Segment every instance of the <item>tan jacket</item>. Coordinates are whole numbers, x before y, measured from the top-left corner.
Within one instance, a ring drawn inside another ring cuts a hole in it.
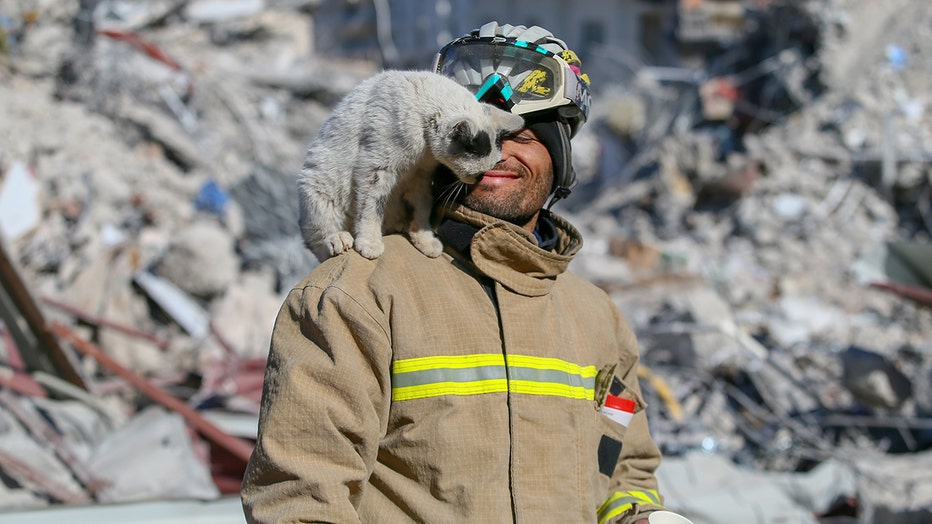
[[[637,379],[636,339],[607,294],[565,269],[582,244],[577,230],[554,215],[562,239],[555,253],[542,250],[526,231],[463,208],[452,213],[479,229],[471,241],[471,262],[451,250],[435,260],[423,256],[402,235],[387,236],[385,254],[373,261],[352,252],[322,263],[289,293],[275,324],[266,374],[257,446],[244,477],[242,496],[247,521],[263,523],[332,522],[519,523],[633,522],[638,514],[662,507],[653,472],[660,462],[660,452],[650,438]],[[608,389],[637,403],[637,411],[627,429],[598,411]]]

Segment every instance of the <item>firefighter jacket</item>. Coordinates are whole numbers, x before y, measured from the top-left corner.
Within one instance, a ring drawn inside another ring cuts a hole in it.
[[[562,523],[631,522],[662,506],[654,473],[661,453],[651,439],[638,384],[636,339],[609,297],[592,284],[566,271],[582,240],[575,228],[557,215],[549,215],[560,234],[556,249],[546,252],[525,229],[455,206],[440,229],[447,251],[437,259],[424,256],[401,235],[385,236],[385,254],[371,261],[353,252],[327,259],[289,293],[274,325],[261,407],[257,445],[248,466],[241,495],[249,523],[331,522],[336,523]],[[608,398],[620,401],[620,416],[608,417]]]

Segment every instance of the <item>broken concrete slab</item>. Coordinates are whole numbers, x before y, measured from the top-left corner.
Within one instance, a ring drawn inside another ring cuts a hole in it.
[[[140,412],[124,425],[103,437],[97,444],[88,458],[88,465],[97,475],[106,480],[106,484],[96,495],[100,503],[130,502],[163,499],[190,499],[211,500],[219,497],[219,492],[212,481],[208,464],[196,455],[188,432],[181,416],[158,407],[151,407]]]

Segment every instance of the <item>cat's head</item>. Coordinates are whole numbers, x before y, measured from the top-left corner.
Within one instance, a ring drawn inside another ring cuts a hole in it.
[[[501,148],[504,137],[515,133],[524,127],[523,117],[484,103],[479,103],[480,111],[443,117],[436,121],[438,134],[430,138],[432,151],[437,160],[448,167],[463,183],[474,184],[483,173],[492,169],[501,159]]]

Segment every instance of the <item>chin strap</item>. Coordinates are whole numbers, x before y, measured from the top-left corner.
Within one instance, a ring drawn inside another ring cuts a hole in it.
[[[562,160],[561,172],[564,173],[563,180],[564,182],[568,181],[569,183],[565,185],[560,185],[555,188],[547,205],[548,210],[557,202],[568,197],[576,183],[576,178],[574,168],[572,162],[572,152],[570,140],[570,129],[568,124],[561,120],[558,126],[560,139],[563,153]]]
[[[567,197],[571,194],[571,190],[569,188],[560,186],[556,188],[550,198],[550,200],[546,207],[547,210],[549,211],[555,203]]]

